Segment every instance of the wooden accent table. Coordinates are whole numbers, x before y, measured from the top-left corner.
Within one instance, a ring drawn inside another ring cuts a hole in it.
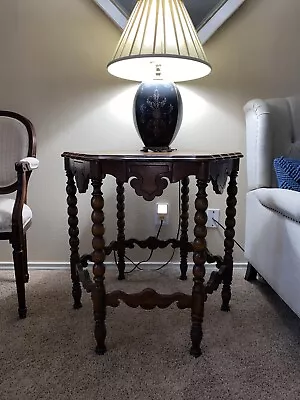
[[[74,308],[81,308],[81,282],[86,290],[91,293],[94,311],[96,348],[97,354],[104,354],[106,350],[105,342],[106,334],[106,306],[117,307],[122,299],[129,307],[141,307],[145,309],[165,308],[176,301],[179,309],[191,308],[191,345],[190,354],[197,357],[201,354],[200,345],[202,338],[202,326],[204,306],[208,294],[212,293],[223,282],[221,310],[228,311],[231,294],[231,286],[233,270],[233,261],[232,254],[234,245],[237,184],[236,180],[242,153],[217,154],[183,153],[175,151],[170,153],[148,153],[116,154],[110,153],[88,154],[67,152],[63,153],[67,178],[67,194],[71,275],[73,287]],[[186,279],[188,252],[192,251],[194,264],[193,270],[194,282],[191,295],[176,293],[169,295],[162,295],[152,289],[148,288],[139,293],[129,294],[118,290],[107,294],[104,283],[105,275],[105,256],[117,250],[119,279],[125,279],[125,248],[132,248],[136,245],[150,249],[163,248],[170,244],[175,248],[180,248],[181,264],[181,279]],[[141,241],[136,239],[125,240],[124,185],[131,177],[130,184],[138,195],[149,201],[162,194],[168,183],[167,178],[172,183],[182,181],[181,198],[181,235],[179,240],[175,239],[163,240],[153,237]],[[216,194],[223,193],[228,176],[226,217],[225,224],[224,257],[214,256],[208,251],[206,244],[206,227],[207,217],[206,212],[208,205],[206,189],[210,181]],[[88,255],[79,256],[79,236],[76,192],[83,193],[87,191],[90,181],[93,187],[91,203],[92,215],[93,253]],[[116,177],[117,193],[117,240],[106,246],[104,238],[104,201],[101,187],[106,174]],[[188,227],[189,176],[195,176],[197,188],[195,203],[195,216],[194,241],[188,242]],[[211,273],[209,280],[205,283],[205,261],[216,262],[217,269]],[[93,261],[93,282],[90,278],[86,267],[89,260]]]

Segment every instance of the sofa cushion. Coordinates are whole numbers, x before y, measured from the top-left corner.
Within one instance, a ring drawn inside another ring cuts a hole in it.
[[[284,157],[275,158],[273,163],[276,174],[277,179],[279,188],[300,191],[300,160],[292,159]]]
[[[273,211],[277,212],[283,216],[292,220],[300,223],[300,192],[295,191],[286,189],[274,188],[260,188],[252,191],[263,206]]]

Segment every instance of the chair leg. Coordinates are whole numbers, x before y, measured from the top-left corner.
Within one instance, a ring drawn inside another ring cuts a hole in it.
[[[20,319],[26,318],[27,312],[25,296],[25,290],[24,267],[24,261],[23,252],[22,248],[21,243],[13,243],[13,255],[15,275],[17,291],[18,301],[18,311]]]
[[[246,272],[245,276],[245,280],[250,281],[256,280],[257,275],[257,271],[255,269],[252,265],[253,264],[248,263]]]
[[[23,262],[24,280],[24,281],[26,284],[29,280],[28,266],[27,249],[27,241],[26,234],[24,234],[23,241],[23,258],[22,256]]]

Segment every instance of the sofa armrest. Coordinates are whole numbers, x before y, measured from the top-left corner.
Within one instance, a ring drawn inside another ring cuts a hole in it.
[[[267,103],[264,101],[259,99],[255,99],[250,101],[244,106],[244,110],[246,122],[246,151],[247,155],[246,159],[247,167],[248,190],[251,190],[262,187],[270,187],[272,180],[272,171],[270,166],[272,165],[272,133],[270,123],[270,112]]]
[[[282,216],[300,224],[300,210],[299,206],[300,202],[300,192],[292,190],[276,188],[261,188],[252,192],[255,197],[260,204],[264,207]]]
[[[300,95],[286,98],[276,98],[264,100],[256,99],[250,101],[245,105],[244,109],[246,121],[246,144],[248,188],[250,190],[262,187],[277,187],[277,181],[273,166],[273,160],[278,157],[283,156],[293,158],[300,159]]]

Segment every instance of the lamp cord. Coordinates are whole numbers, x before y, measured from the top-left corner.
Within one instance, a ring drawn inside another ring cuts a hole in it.
[[[139,266],[142,264],[148,262],[151,258],[153,254],[154,250],[152,248],[149,255],[146,259],[136,263],[127,256],[125,254],[124,258],[131,262],[134,266],[130,271],[125,271],[126,275],[131,273],[137,269],[141,271],[145,270]],[[178,191],[178,226],[176,236],[176,240],[178,240],[180,231],[181,213],[181,204],[180,200],[181,188],[181,183],[179,180]],[[172,260],[175,254],[176,248],[173,248],[172,254],[171,255],[169,259],[163,264],[157,268],[154,269],[154,271],[158,271],[160,270],[169,264]],[[159,228],[156,235],[156,239],[158,239],[160,234],[163,223],[163,220],[161,220]],[[220,222],[213,218],[211,219],[220,227],[225,231],[226,229]],[[243,247],[234,239],[233,239],[235,244],[244,252],[245,251]],[[117,261],[116,252],[114,249],[114,257],[115,263],[117,266]]]
[[[223,225],[213,218],[211,219],[217,224],[225,231],[226,229]],[[243,247],[234,239],[233,239],[235,244],[244,252],[245,251]]]
[[[147,259],[141,261],[137,263],[136,263],[129,258],[129,257],[125,255],[124,258],[125,258],[133,264],[135,266],[129,271],[125,272],[126,274],[130,274],[131,273],[136,269],[143,271],[143,269],[139,267],[142,263],[148,262],[151,258],[153,254],[154,250],[152,249],[150,252],[149,257],[148,255]],[[156,239],[158,239],[163,223],[163,220],[161,220],[159,228],[156,235]],[[117,264],[116,253],[114,250],[114,255],[116,266]]]
[[[144,271],[144,269],[139,267],[142,263],[148,262],[151,258],[153,254],[154,250],[152,249],[147,259],[141,261],[137,263],[136,263],[129,258],[129,257],[125,255],[124,258],[131,262],[134,266],[130,271],[125,271],[126,275],[131,273],[135,270],[137,269],[141,271]],[[178,240],[180,231],[181,209],[180,195],[181,189],[181,182],[179,181],[178,189],[179,193],[178,198],[178,227],[177,229],[176,240]],[[163,268],[169,264],[173,258],[175,254],[176,249],[174,248],[170,257],[166,262],[154,270],[155,271],[161,270]],[[158,239],[163,224],[163,220],[162,219],[158,230],[156,235],[156,239]],[[114,249],[114,254],[115,264],[117,265],[116,251]]]
[[[181,184],[179,180],[178,191],[178,224],[176,236],[176,240],[178,240],[180,231],[181,213],[181,204],[180,200],[181,188]],[[171,255],[169,259],[163,264],[159,267],[155,269],[155,271],[159,271],[160,270],[169,264],[173,258],[175,254],[176,248],[173,248],[172,254]]]

